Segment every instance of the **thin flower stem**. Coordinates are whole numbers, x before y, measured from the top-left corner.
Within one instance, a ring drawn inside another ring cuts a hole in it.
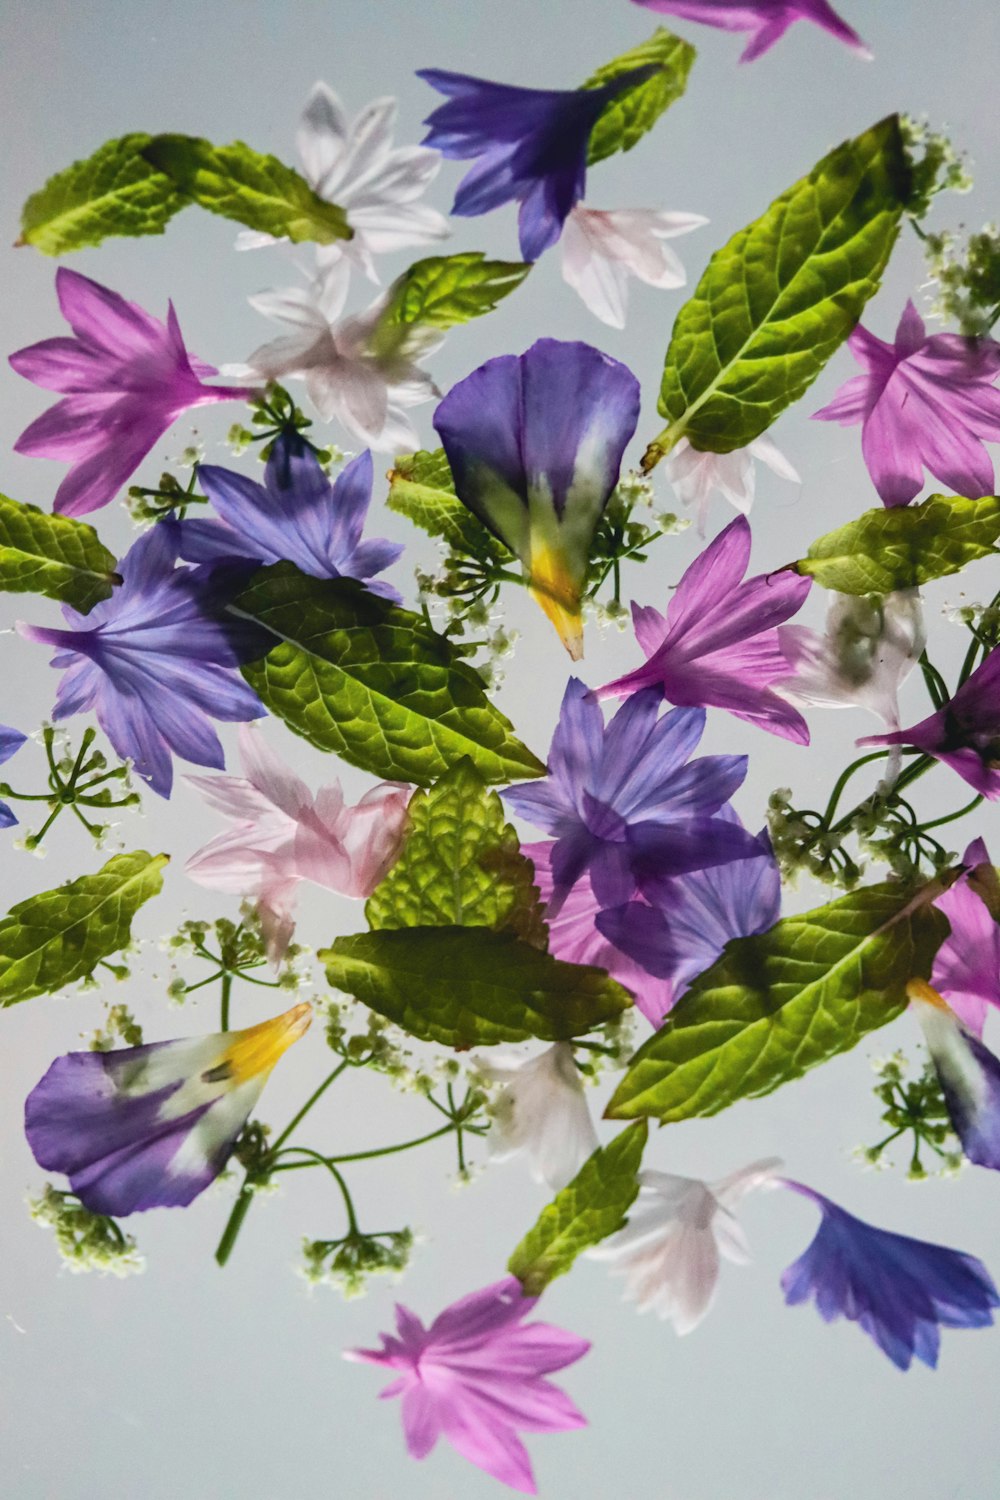
[[[929,659],[925,649],[918,660],[924,677],[925,683],[935,711],[939,709],[948,699],[950,695],[948,688],[941,674]]]
[[[232,989],[232,974],[228,971],[224,971],[221,978],[220,1030],[224,1033],[229,1031],[231,993]]]
[[[327,1166],[338,1184],[342,1195],[348,1220],[348,1234],[353,1237],[360,1232],[351,1195],[343,1176],[332,1162],[328,1161]]]
[[[241,1187],[235,1204],[226,1225],[215,1253],[215,1259],[220,1267],[225,1266],[230,1256],[254,1197],[252,1182],[249,1173]]]
[[[867,754],[849,765],[841,774],[834,786],[826,808],[822,816],[820,827],[828,828],[846,784],[856,771],[868,764],[878,759],[887,758],[889,753],[886,749]]]
[[[343,1164],[397,1154],[418,1147],[462,1128],[454,1122],[450,1123],[422,1136],[381,1148],[375,1148],[365,1151],[328,1157],[301,1147],[287,1147],[286,1151],[307,1154],[316,1160],[311,1164]],[[275,1166],[274,1171],[282,1171],[293,1170],[308,1163],[283,1163]]]
[[[922,831],[926,832],[931,829],[946,825],[959,819],[974,810],[984,799],[983,794],[978,794],[968,803],[953,813],[935,819],[922,825]]]
[[[318,1087],[274,1142],[268,1153],[269,1158],[274,1158],[281,1147],[305,1117],[326,1091],[341,1075],[351,1064],[345,1058],[326,1078]]]

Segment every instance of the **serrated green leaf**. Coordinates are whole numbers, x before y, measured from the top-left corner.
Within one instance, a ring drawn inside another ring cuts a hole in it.
[[[296,242],[330,243],[353,236],[342,208],[319,197],[302,176],[273,156],[257,152],[238,140],[220,148],[201,138],[177,134],[156,135],[142,153],[147,161],[167,175],[182,193],[207,210],[264,233]]]
[[[238,613],[258,621],[280,640],[264,658],[243,668],[243,674],[270,711],[320,749],[328,750],[376,776],[428,785],[465,754],[470,757],[486,782],[497,783],[543,775],[546,767],[512,734],[510,723],[487,698],[480,675],[460,659],[449,641],[429,628],[419,616],[372,594],[352,579],[317,579],[305,576],[287,562],[260,570],[233,606]]]
[[[644,455],[643,468],[650,469],[685,435],[695,448],[721,453],[742,447],[759,436],[789,404],[800,398],[858,321],[866,302],[876,291],[897,235],[910,190],[910,179],[897,116],[891,116],[856,138],[840,145],[712,257],[696,291],[677,316],[667,354],[658,408],[670,424]]]
[[[521,1283],[525,1296],[537,1297],[551,1281],[570,1270],[577,1256],[622,1227],[625,1217],[638,1192],[638,1175],[647,1138],[646,1120],[627,1126],[609,1145],[595,1151],[572,1180],[543,1210],[533,1227],[515,1249],[508,1262],[508,1269]]]
[[[416,324],[444,330],[486,314],[521,284],[531,269],[530,263],[487,260],[482,252],[465,252],[446,256],[427,257],[416,262],[393,283],[379,326]]]
[[[441,448],[398,457],[390,474],[390,489],[387,501],[388,508],[405,516],[431,536],[442,538],[451,548],[463,554],[479,558],[509,558],[513,556],[458,499],[445,450]]]
[[[51,177],[42,188],[27,199],[22,210],[20,244],[30,244],[42,252],[53,256],[99,244],[107,237],[162,234],[169,219],[189,201],[168,177],[140,154],[153,138],[145,133],[134,133],[106,142],[88,158],[78,161]]]
[[[377,931],[340,938],[318,954],[331,985],[349,993],[417,1038],[462,1050],[474,1046],[523,1041],[533,1037],[549,1041],[568,1040],[616,1017],[631,1004],[631,996],[601,969],[562,962],[518,939],[511,933],[479,928],[440,926]]]
[[[910,977],[926,977],[949,924],[930,903],[943,885],[938,880],[917,889],[893,882],[859,889],[804,915],[785,918],[762,935],[730,941],[721,957],[693,983],[658,1032],[640,1048],[607,1108],[608,1118],[657,1117],[666,1122],[714,1114],[739,1099],[761,1096],[852,1047],[869,1032],[891,1022],[907,1005],[905,986]]]
[[[427,791],[416,791],[408,805],[409,828],[400,856],[366,903],[365,916],[372,929],[395,929],[405,927],[458,926],[510,931],[536,948],[547,948],[547,930],[531,861],[521,854],[517,834],[505,818],[500,798],[488,788],[470,760],[464,757]]]
[[[120,576],[116,571],[116,559],[103,545],[92,527],[78,520],[45,512],[31,505],[18,502],[0,494],[0,590],[7,592],[27,592],[41,594],[68,604],[81,613],[87,613],[96,602],[109,598]]]
[[[141,905],[162,889],[162,870],[170,856],[137,851],[115,855],[97,872],[17,903],[0,923],[0,1007],[6,1007],[38,995],[54,992],[91,974],[99,962],[128,944],[132,920]]]
[[[611,100],[599,117],[590,138],[588,149],[588,166],[620,151],[629,151],[652,128],[666,109],[684,93],[690,71],[696,56],[696,50],[692,45],[660,27],[648,40],[600,68],[581,86],[586,89],[603,87],[625,73],[644,67],[655,68],[646,78],[638,81]]]
[[[958,572],[973,561],[998,554],[995,543],[1000,534],[1000,497],[988,496],[977,499],[933,495],[921,504],[874,509],[812,543],[806,558],[794,565],[799,573],[811,576],[822,586],[850,595],[883,594],[920,585],[930,580]]]

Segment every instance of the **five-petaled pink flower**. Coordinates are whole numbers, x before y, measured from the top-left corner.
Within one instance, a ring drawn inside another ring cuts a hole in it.
[[[809,20],[869,60],[872,53],[856,32],[840,17],[827,0],[634,0],[638,4],[667,15],[708,25],[721,30],[750,32],[750,39],[739,61],[747,62],[760,57],[782,38],[786,30],[797,20]]]

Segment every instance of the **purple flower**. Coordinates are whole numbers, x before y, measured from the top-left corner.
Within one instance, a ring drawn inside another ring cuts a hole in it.
[[[816,419],[836,421],[845,426],[862,423],[862,453],[875,486],[885,506],[906,505],[924,488],[924,468],[958,495],[973,497],[994,493],[994,467],[981,439],[1000,440],[1000,392],[993,386],[1000,368],[1000,344],[990,338],[974,338],[951,334],[926,335],[924,322],[909,300],[898,325],[895,344],[885,343],[859,325],[849,337],[849,348],[866,372],[843,385],[830,404],[814,414]]]
[[[248,396],[246,387],[208,387],[200,378],[217,374],[215,368],[187,353],[171,302],[166,324],[102,285],[76,272],[60,267],[55,276],[60,308],[76,336],[47,339],[10,355],[10,364],[20,374],[39,386],[62,393],[65,397],[30,425],[14,445],[18,453],[69,461],[73,465],[56,492],[54,510],[76,517],[107,505],[176,418],[190,408]]]
[[[984,840],[977,839],[967,847],[961,862],[968,868],[953,885],[935,900],[934,905],[944,913],[950,925],[950,933],[936,953],[930,979],[931,984],[947,1001],[966,1029],[979,1037],[982,1033],[988,1006],[1000,1007],[1000,926],[970,879],[974,875],[978,883],[984,878],[995,885],[996,877]]]
[[[400,603],[400,595],[387,583],[369,581],[398,558],[403,546],[384,540],[362,540],[362,531],[371,501],[373,470],[371,454],[366,450],[347,465],[332,486],[312,448],[299,435],[278,438],[266,465],[264,485],[219,466],[199,465],[198,482],[222,519],[181,522],[181,556],[194,563],[244,559],[257,563],[293,562],[303,573],[320,578],[350,577],[366,583],[371,592]]]
[[[651,607],[632,606],[637,641],[648,658],[645,665],[597,690],[598,697],[619,696],[654,686],[668,701],[681,706],[717,706],[784,738],[808,745],[810,732],[801,714],[769,686],[789,674],[777,627],[801,607],[812,581],[787,571],[743,580],[750,557],[751,531],[745,517],[738,517],[709,544],[684,574],[663,616]]]
[[[381,1365],[400,1373],[380,1394],[383,1398],[401,1395],[404,1433],[410,1456],[423,1460],[443,1435],[462,1456],[511,1488],[530,1494],[537,1493],[530,1461],[516,1431],[563,1432],[586,1425],[586,1420],[571,1399],[545,1376],[574,1363],[589,1351],[589,1342],[547,1323],[522,1323],[538,1300],[524,1296],[518,1279],[510,1276],[454,1302],[427,1327],[407,1308],[396,1304],[397,1335],[381,1334],[382,1348],[345,1350],[348,1359]]]
[[[856,32],[839,17],[827,0],[633,0],[638,4],[664,14],[730,31],[746,31],[753,33],[739,61],[747,62],[758,58],[772,47],[795,21],[808,19],[870,60],[872,54]]]
[[[639,418],[639,384],[627,368],[586,343],[540,339],[522,356],[501,356],[487,362],[454,387],[435,410],[434,423],[446,451],[459,499],[520,559],[537,602],[553,622],[574,661],[582,655],[581,597],[594,529],[618,480],[622,456]]]
[[[977,1165],[1000,1171],[1000,1061],[978,1038],[965,1028],[936,990],[924,981],[913,979],[907,985],[907,993],[915,1016],[920,1025],[939,1080],[952,1125],[966,1157]]]
[[[435,148],[449,159],[478,159],[459,185],[451,212],[458,216],[479,216],[513,200],[519,203],[519,237],[524,260],[533,261],[559,240],[565,220],[585,191],[588,140],[607,103],[653,70],[640,68],[621,75],[604,87],[566,91],[540,90],[504,85],[458,73],[434,69],[418,70],[417,75],[448,99],[424,121],[430,128],[422,144]]]
[[[0,725],[0,765],[11,758],[26,740],[26,736],[15,729]],[[18,820],[12,809],[4,802],[0,800],[0,828],[5,828],[17,824]]]
[[[550,857],[553,883],[550,910],[556,915],[569,891],[586,872],[601,908],[628,902],[647,881],[759,854],[757,842],[737,825],[715,815],[745,779],[746,756],[707,756],[688,762],[704,731],[705,715],[702,710],[676,709],[659,718],[660,696],[652,691],[632,696],[605,727],[600,706],[582,682],[571,677],[565,692],[560,717],[550,748],[548,777],[531,785],[508,788],[503,795],[516,812],[555,838]]]
[[[66,1174],[77,1197],[91,1212],[119,1216],[156,1207],[186,1206],[221,1173],[276,1061],[305,1032],[311,1021],[311,1005],[303,1003],[272,1019],[247,1029],[105,1052],[73,1052],[57,1058],[25,1102],[25,1129],[29,1145],[40,1167]]]
[[[994,648],[979,666],[940,709],[914,726],[890,733],[863,737],[856,742],[859,746],[900,744],[915,747],[948,765],[981,795],[992,800],[1000,798],[1000,648]]]
[[[256,626],[223,617],[221,602],[207,594],[201,570],[176,566],[179,528],[159,523],[137,541],[118,565],[123,582],[108,600],[95,606],[85,618],[67,606],[62,610],[70,629],[51,629],[18,623],[18,631],[26,638],[59,647],[51,665],[66,671],[59,684],[53,716],[59,720],[91,709],[120,757],[133,760],[137,772],[161,795],[169,796],[172,784],[172,751],[198,764],[223,769],[225,754],[209,718],[242,721],[262,716],[265,710],[254,692],[232,671],[241,662],[267,649],[268,636]]]
[[[937,1362],[941,1327],[977,1328],[991,1325],[1000,1297],[985,1267],[975,1257],[953,1249],[881,1230],[861,1221],[805,1185],[785,1180],[782,1185],[812,1200],[822,1212],[821,1226],[806,1252],[783,1273],[781,1283],[787,1304],[796,1305],[813,1297],[821,1317],[828,1322],[842,1316],[856,1322],[898,1368],[906,1371],[915,1357],[934,1369]]]

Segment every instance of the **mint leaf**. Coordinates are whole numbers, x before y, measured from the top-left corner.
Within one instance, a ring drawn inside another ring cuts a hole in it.
[[[330,243],[353,236],[343,210],[319,197],[299,174],[271,155],[258,153],[239,141],[218,148],[202,138],[176,134],[156,135],[142,152],[147,162],[172,180],[180,192],[207,210],[273,236],[297,242]]]
[[[446,256],[428,257],[415,262],[391,286],[387,304],[374,337],[377,345],[380,330],[393,325],[420,325],[444,330],[488,313],[521,284],[531,269],[530,263],[485,260],[483,252],[465,252]]]
[[[54,992],[93,973],[98,963],[130,942],[131,923],[140,906],[162,889],[162,871],[170,856],[137,851],[115,855],[97,872],[20,902],[0,922],[0,1007],[9,1006],[37,995]]]
[[[398,457],[390,474],[390,489],[387,501],[389,509],[404,515],[431,536],[442,538],[450,547],[461,554],[484,559],[513,557],[510,553],[457,497],[445,450],[441,448]]]
[[[806,558],[794,564],[797,572],[811,576],[824,587],[852,595],[883,594],[920,585],[936,578],[955,573],[974,561],[997,554],[996,540],[1000,535],[1000,497],[988,496],[976,499],[935,495],[920,504],[871,510],[813,543]]]
[[[243,668],[243,675],[271,711],[320,749],[331,751],[376,776],[428,785],[465,754],[470,757],[487,783],[544,775],[545,767],[511,732],[510,722],[488,701],[480,676],[459,658],[449,641],[429,628],[419,616],[371,594],[354,580],[309,578],[287,562],[259,570],[248,589],[235,601],[235,612],[258,621],[280,640],[266,657]]]
[[[763,1095],[853,1046],[867,1033],[888,1023],[905,1009],[907,980],[929,975],[934,955],[948,931],[947,921],[930,903],[943,887],[938,879],[918,889],[891,882],[859,889],[807,914],[783,919],[762,935],[730,941],[721,957],[692,984],[658,1032],[639,1049],[607,1109],[608,1118],[658,1117],[664,1122],[715,1114],[737,1100]]]
[[[116,583],[120,582],[114,557],[103,545],[92,527],[78,520],[45,512],[29,504],[20,503],[0,494],[0,591],[38,593],[68,604],[81,613],[85,613],[96,603],[110,597]]]
[[[591,133],[588,150],[588,165],[592,165],[619,151],[630,151],[653,126],[666,109],[684,93],[697,50],[690,44],[661,27],[650,39],[598,69],[581,87],[591,89],[607,85],[623,74],[644,67],[654,69],[649,76],[635,83],[609,101]]]
[[[515,1249],[508,1262],[508,1270],[520,1280],[525,1296],[537,1297],[552,1280],[570,1270],[577,1256],[622,1227],[628,1210],[638,1194],[638,1175],[647,1138],[646,1120],[627,1126],[609,1145],[595,1151],[572,1180],[542,1212],[535,1224]]]
[[[72,165],[50,178],[41,189],[27,198],[22,211],[20,244],[29,244],[52,257],[98,244],[108,237],[162,234],[168,221],[188,201],[169,178],[140,154],[154,139],[145,133],[132,133],[105,143],[91,156]]]
[[[409,832],[397,861],[369,899],[364,910],[370,927],[377,929],[443,926],[478,927],[510,931],[536,948],[546,949],[547,933],[531,861],[521,854],[516,830],[506,821],[500,797],[488,789],[471,760],[463,757],[427,791],[416,791],[408,805]]]
[[[911,182],[896,115],[834,149],[803,179],[780,196],[763,215],[714,254],[694,294],[678,313],[667,353],[658,409],[670,424],[647,450],[642,466],[648,471],[685,435],[696,449],[725,453],[757,439],[785,408],[800,398],[859,320],[866,302],[878,288],[908,200]]]
[[[336,939],[330,948],[318,952],[330,984],[350,994],[415,1037],[457,1049],[523,1041],[533,1037],[548,1041],[568,1040],[618,1016],[631,1002],[631,996],[601,969],[562,962],[518,939],[513,933],[452,926],[434,926],[375,931]]]

